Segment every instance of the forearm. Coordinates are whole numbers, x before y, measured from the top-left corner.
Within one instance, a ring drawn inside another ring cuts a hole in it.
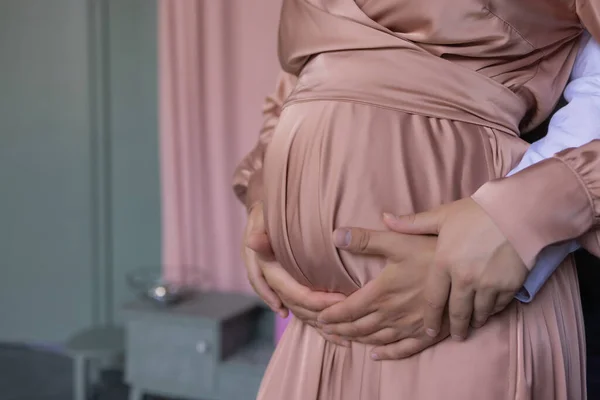
[[[572,79],[565,91],[566,106],[557,112],[551,119],[546,136],[532,144],[524,155],[520,163],[507,176],[511,176],[545,159],[551,158],[557,153],[568,148],[579,147],[591,141],[600,137],[600,46],[586,33],[582,38],[582,44],[572,74]],[[564,243],[552,245],[545,248],[539,253],[521,292],[517,295],[517,299],[524,302],[530,302],[535,295],[564,259],[571,253],[579,248],[579,244],[575,240]],[[583,238],[582,242],[589,248],[597,241],[595,234],[592,238]]]
[[[263,188],[262,173],[263,161],[265,153],[279,120],[280,113],[284,102],[293,89],[296,83],[296,77],[281,71],[278,79],[275,92],[266,98],[263,108],[263,122],[257,143],[250,153],[238,165],[234,174],[233,183],[233,188],[234,192],[240,201],[245,204],[247,209],[250,210],[254,204],[262,200]]]
[[[596,140],[578,148],[565,150],[554,157],[527,168],[511,177],[487,183],[473,195],[473,199],[487,212],[514,247],[527,267],[531,269],[540,253],[545,247],[577,238],[597,226],[600,207],[600,140]]]

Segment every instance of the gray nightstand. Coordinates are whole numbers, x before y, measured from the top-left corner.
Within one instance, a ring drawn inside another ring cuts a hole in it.
[[[193,299],[172,307],[161,307],[145,301],[134,302],[126,307],[126,380],[131,387],[130,400],[141,400],[144,393],[194,400],[246,400],[255,399],[260,382],[273,350],[273,330],[274,316],[256,298],[239,294],[203,293]]]

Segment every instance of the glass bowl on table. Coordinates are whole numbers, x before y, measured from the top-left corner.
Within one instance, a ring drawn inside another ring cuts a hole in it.
[[[197,293],[197,289],[195,285],[186,284],[168,280],[164,276],[160,268],[151,268],[140,268],[128,273],[126,277],[128,286],[137,294],[147,299],[156,304],[170,306],[178,304]]]

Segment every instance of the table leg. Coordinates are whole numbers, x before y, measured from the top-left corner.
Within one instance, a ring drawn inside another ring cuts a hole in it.
[[[100,383],[101,373],[102,370],[101,365],[98,361],[99,360],[89,360],[88,363],[87,367],[88,381],[88,387],[90,387],[96,385]]]
[[[73,395],[74,400],[87,400],[88,374],[88,362],[86,358],[81,356],[77,356],[74,358],[73,373]]]
[[[127,400],[143,400],[143,393],[141,389],[133,387],[131,387],[129,393],[129,399]]]

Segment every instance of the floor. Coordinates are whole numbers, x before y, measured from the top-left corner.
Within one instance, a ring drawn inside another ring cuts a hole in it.
[[[71,382],[71,362],[69,358],[55,351],[49,349],[33,348],[20,345],[0,344],[0,386],[1,400],[68,400],[72,399]],[[123,384],[121,373],[114,371],[108,371],[102,374],[101,381],[94,389],[90,400],[126,400],[128,395],[128,388]],[[145,400],[166,400],[150,396],[146,396]]]
[[[0,345],[0,386],[1,400],[71,400],[71,364],[69,359],[64,356],[46,349],[38,349],[15,345]],[[101,381],[90,400],[127,400],[128,388],[123,384],[121,373],[114,371],[108,371],[103,374]],[[600,400],[600,355],[591,354],[589,351],[596,351],[600,344],[599,335],[594,339],[592,335],[588,334],[588,400]],[[597,324],[589,324],[592,333],[600,333],[600,314],[594,320]],[[145,400],[167,400],[146,396]]]
[[[0,344],[0,388],[1,400],[71,400],[71,363],[69,358],[51,349],[34,348],[18,345]],[[588,365],[588,400],[600,400],[600,292],[597,287],[600,280],[600,260],[583,253],[578,253],[578,260],[580,283],[586,326]],[[128,388],[123,384],[121,374],[117,372],[110,371],[103,374],[101,381],[90,400],[127,400]],[[164,400],[147,396],[146,400]]]

